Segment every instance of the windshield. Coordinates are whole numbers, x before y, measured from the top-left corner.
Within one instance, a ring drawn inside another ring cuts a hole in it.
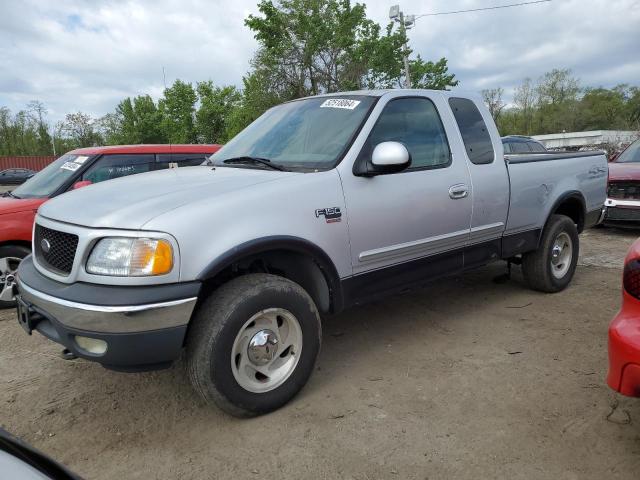
[[[19,198],[41,198],[50,196],[66,182],[70,177],[74,176],[76,172],[89,157],[79,155],[65,154],[36,174],[19,187],[12,191],[12,195]]]
[[[317,97],[285,103],[269,110],[241,132],[231,141],[210,158],[217,165],[222,165],[227,160],[250,157],[269,160],[272,164],[280,166],[288,170],[308,171],[333,168],[340,159],[368,114],[376,99],[368,96],[342,96],[338,97]],[[252,163],[258,168],[263,168],[256,163]]]
[[[640,162],[640,140],[637,140],[626,149],[620,155],[615,161],[623,163]]]

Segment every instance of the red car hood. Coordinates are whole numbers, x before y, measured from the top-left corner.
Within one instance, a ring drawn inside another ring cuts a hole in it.
[[[37,210],[39,206],[49,199],[47,198],[20,199],[9,197],[0,197],[0,215],[33,210]]]
[[[618,181],[635,180],[640,181],[640,163],[631,162],[627,163],[620,163],[612,162],[608,164],[609,170],[609,181]]]

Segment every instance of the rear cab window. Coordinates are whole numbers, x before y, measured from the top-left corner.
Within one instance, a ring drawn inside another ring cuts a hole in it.
[[[468,99],[454,97],[449,98],[449,104],[452,110],[457,124],[462,137],[466,152],[468,157],[471,162],[478,165],[485,164],[489,164],[493,162],[495,155],[491,138],[481,114],[474,102]]]
[[[202,165],[211,154],[203,153],[174,153],[170,154],[158,154],[157,157],[156,169],[165,169],[173,167],[181,167]]]
[[[527,142],[515,142],[511,144],[511,153],[531,153],[531,151],[529,147]]]
[[[536,142],[528,142],[530,148],[532,152],[537,153],[546,153],[546,150],[544,146]]]

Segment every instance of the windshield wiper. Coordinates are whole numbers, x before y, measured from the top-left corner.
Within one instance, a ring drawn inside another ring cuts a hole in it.
[[[18,199],[19,197],[13,194],[12,191],[7,191],[1,194],[3,195],[0,196],[6,197],[10,197]]]
[[[280,165],[272,163],[271,160],[265,158],[249,156],[241,156],[227,159],[223,161],[224,164],[243,163],[252,163],[262,165],[274,170],[283,171],[288,171],[287,169]]]

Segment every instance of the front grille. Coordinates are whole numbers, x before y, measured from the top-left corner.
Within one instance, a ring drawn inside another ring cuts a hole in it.
[[[627,181],[625,182],[610,182],[608,188],[608,198],[625,199],[640,199],[640,182],[635,182]]]
[[[39,263],[56,273],[63,275],[68,275],[71,271],[73,264],[78,243],[78,236],[76,235],[47,228],[36,224],[34,238],[34,245],[36,257]]]
[[[640,209],[628,208],[617,208],[608,207],[606,214],[606,220],[629,221],[640,221]]]

